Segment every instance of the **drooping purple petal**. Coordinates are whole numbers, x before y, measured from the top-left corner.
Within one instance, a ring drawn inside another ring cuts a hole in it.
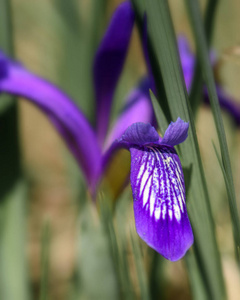
[[[0,72],[2,75],[2,65],[5,70],[5,74],[0,79],[0,92],[7,93],[26,98],[41,109],[50,119],[60,133],[80,165],[88,182],[90,189],[93,191],[100,172],[101,164],[101,153],[94,133],[92,129],[84,116],[81,112],[75,105],[69,97],[52,84],[34,75],[18,64],[10,61],[9,59],[3,59],[3,54],[1,54],[0,67]]]
[[[218,85],[217,86],[217,93],[219,101],[219,103],[222,109],[223,109],[229,113],[233,119],[236,125],[236,126],[240,126],[240,103],[233,99]],[[209,98],[208,93],[206,88],[204,88],[204,99],[205,103],[209,104]]]
[[[185,201],[185,190],[183,173],[179,159],[174,149],[169,147],[159,145],[155,146],[132,147],[130,150],[131,154],[131,175],[130,177],[133,195],[136,229],[140,237],[150,246],[166,258],[172,261],[176,261],[184,256],[186,252],[191,246],[193,242],[193,235],[190,223],[188,218]]]
[[[150,81],[149,78],[146,78],[140,82],[139,86],[132,91],[129,95],[126,101],[126,105],[124,106],[123,110],[120,114],[108,136],[105,145],[105,149],[108,149],[114,140],[119,139],[127,128],[134,123],[139,122],[148,123],[152,123],[153,119],[153,111],[151,102],[149,96]]]
[[[170,146],[174,146],[183,142],[184,142],[188,135],[189,122],[185,122],[178,117],[177,121],[175,122],[171,122],[167,129],[161,142],[161,144],[170,145]]]
[[[126,1],[119,5],[112,17],[110,24],[103,38],[95,57],[94,66],[94,82],[97,105],[97,127],[98,139],[102,145],[108,128],[112,100],[117,83],[122,70],[126,55],[134,23],[134,13],[132,9],[130,1]]]

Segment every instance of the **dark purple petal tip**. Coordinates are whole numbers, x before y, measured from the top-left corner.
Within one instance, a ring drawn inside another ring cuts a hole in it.
[[[147,124],[139,122],[137,122],[128,127],[121,139],[122,141],[127,142],[134,145],[138,145],[140,146],[149,143],[157,143],[159,140],[159,136],[155,128],[148,123]]]
[[[185,190],[183,173],[179,159],[173,147],[168,147],[161,145],[155,146],[136,147],[130,149],[131,155],[131,177],[130,175],[134,204],[134,210],[136,229],[139,235],[147,244],[169,260],[174,261],[181,259],[193,243],[193,235],[187,212],[185,201]]]
[[[7,58],[1,50],[0,52],[0,79],[1,79],[7,76],[8,72],[8,60]]]
[[[189,122],[185,122],[180,118],[179,118],[175,121],[177,122],[171,122],[167,129],[161,142],[161,144],[170,145],[170,146],[174,146],[183,142],[184,142],[188,135]]]

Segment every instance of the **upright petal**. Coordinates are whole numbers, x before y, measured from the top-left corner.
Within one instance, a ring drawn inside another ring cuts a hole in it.
[[[119,5],[112,17],[110,24],[103,38],[95,57],[94,66],[94,82],[97,105],[97,131],[100,144],[103,144],[108,127],[112,101],[115,89],[124,64],[125,59],[134,23],[134,13],[132,9],[130,1],[126,1]]]
[[[127,128],[127,129],[124,133],[121,139],[122,141],[130,144],[139,145],[143,145],[151,143],[158,143],[159,139],[159,136],[155,128],[148,123],[146,124],[139,122],[133,124]]]
[[[149,96],[150,81],[149,78],[144,78],[140,83],[134,90],[132,90],[127,99],[124,107],[108,136],[105,145],[105,149],[108,149],[112,142],[117,139],[121,137],[126,129],[131,125],[136,122],[151,123],[153,122],[153,111],[151,102]]]
[[[152,146],[134,147],[130,148],[131,156],[131,176],[130,176],[133,195],[136,229],[139,235],[147,244],[169,260],[175,261],[183,257],[193,242],[193,235],[190,223],[188,218],[185,201],[185,190],[183,174],[180,161],[173,147],[159,146]]]
[[[167,129],[161,142],[161,144],[170,145],[170,146],[174,146],[183,142],[184,142],[188,135],[188,130],[189,126],[188,122],[185,122],[178,117],[177,121],[175,122],[171,122]]]
[[[0,74],[3,74],[0,78],[0,91],[18,96],[24,97],[40,108],[45,113],[55,126],[62,136],[81,167],[92,191],[94,188],[100,171],[101,161],[101,153],[94,133],[92,129],[84,116],[69,97],[52,84],[32,74],[19,64],[12,62],[1,54],[0,59]],[[4,74],[3,73],[4,67],[5,69]]]

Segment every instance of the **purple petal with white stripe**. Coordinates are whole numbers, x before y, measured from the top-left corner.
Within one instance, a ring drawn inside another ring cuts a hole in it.
[[[153,146],[134,147],[130,148],[131,156],[131,175],[130,177],[133,195],[136,229],[139,235],[147,244],[169,260],[174,261],[181,259],[193,243],[193,235],[190,223],[188,218],[185,201],[185,190],[183,173],[179,159],[173,147],[169,147],[161,145]]]
[[[125,1],[119,5],[113,15],[109,26],[97,51],[94,63],[94,82],[97,105],[97,131],[100,144],[103,144],[104,139],[107,131],[112,101],[115,89],[123,67],[134,23],[134,13],[130,1]]]
[[[1,53],[0,56],[0,92],[7,93],[26,98],[41,109],[53,123],[65,141],[80,165],[88,182],[90,188],[93,193],[101,171],[101,152],[97,142],[95,134],[85,117],[69,97],[55,86],[43,79],[31,73],[19,64],[13,62]]]
[[[185,122],[178,117],[179,118],[175,121],[177,122],[171,122],[167,129],[161,142],[161,144],[163,144],[173,146],[177,145],[183,142],[184,142],[188,135],[189,122]]]

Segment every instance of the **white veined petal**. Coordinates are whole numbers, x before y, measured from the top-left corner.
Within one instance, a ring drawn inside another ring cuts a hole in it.
[[[136,200],[140,200],[142,206],[147,213],[157,221],[161,219],[164,220],[167,218],[171,221],[174,219],[180,222],[181,220],[182,213],[184,213],[185,197],[185,192],[183,175],[177,154],[170,148],[162,146],[160,147],[148,146],[148,147],[136,150],[142,155],[136,160],[140,166],[135,168],[136,172],[134,176],[137,182],[133,183],[131,179],[132,186],[134,190],[134,195],[136,195]]]

